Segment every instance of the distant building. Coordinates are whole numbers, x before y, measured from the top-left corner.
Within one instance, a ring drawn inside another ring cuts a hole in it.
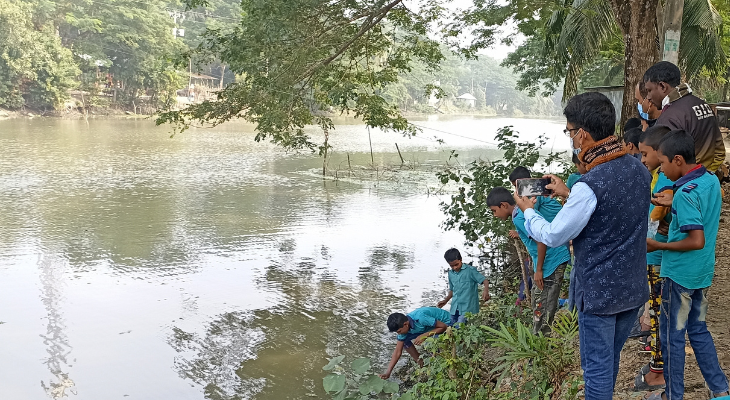
[[[457,97],[457,103],[461,105],[466,105],[469,107],[475,107],[476,105],[476,99],[473,95],[469,93],[465,93]]]

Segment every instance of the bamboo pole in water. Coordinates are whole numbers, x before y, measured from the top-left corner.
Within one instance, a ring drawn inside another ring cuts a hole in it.
[[[401,167],[404,163],[404,160],[402,155],[400,151],[397,143],[395,143],[396,148],[398,152],[399,156],[401,160]]]
[[[371,137],[370,130],[369,126],[367,127],[368,133],[369,141],[371,157],[371,162],[374,166],[374,159],[373,154]]]

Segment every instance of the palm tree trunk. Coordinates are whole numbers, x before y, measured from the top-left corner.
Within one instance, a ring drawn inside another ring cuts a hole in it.
[[[657,10],[658,0],[611,0],[611,4],[622,32],[625,44],[624,91],[620,122],[621,127],[630,118],[637,114],[636,100],[634,96],[636,84],[643,78],[643,74],[648,68],[659,60],[659,51],[657,43]]]

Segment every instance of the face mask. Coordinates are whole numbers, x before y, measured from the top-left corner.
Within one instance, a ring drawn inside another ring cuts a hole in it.
[[[641,103],[637,103],[638,110],[641,117],[643,119],[648,121],[649,120],[649,116],[648,113],[644,112]]]
[[[581,148],[575,148],[573,142],[574,144],[574,137],[570,139],[571,143],[571,147],[573,148],[573,152],[576,156],[581,153]],[[578,135],[579,133],[575,134]]]

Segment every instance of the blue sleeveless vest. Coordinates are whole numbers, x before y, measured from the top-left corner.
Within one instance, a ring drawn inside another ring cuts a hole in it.
[[[587,184],[595,194],[597,201],[596,208],[584,230],[573,241],[576,269],[576,305],[579,311],[589,314],[610,315],[637,308],[649,299],[646,258],[646,244],[651,176],[646,167],[634,157],[625,155],[618,158],[596,166],[578,180]]]

